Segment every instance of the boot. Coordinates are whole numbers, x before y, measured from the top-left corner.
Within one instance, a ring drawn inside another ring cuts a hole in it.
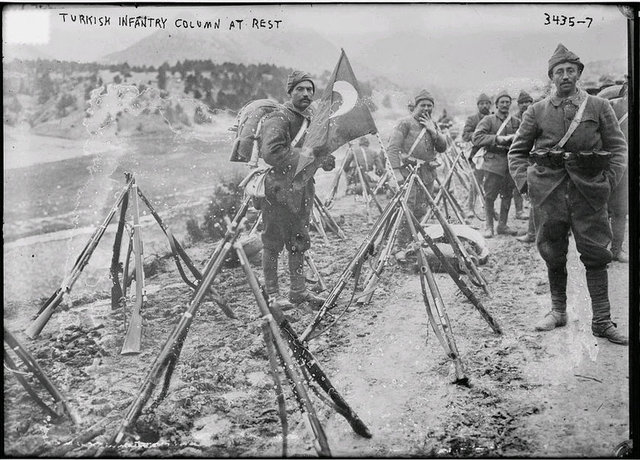
[[[536,240],[534,220],[533,219],[533,212],[531,208],[529,218],[527,233],[523,236],[516,237],[517,240],[526,243],[532,243]]]
[[[278,267],[278,253],[263,246],[262,253],[262,263],[265,285],[265,289],[268,295],[275,297],[279,294]]]
[[[464,217],[467,218],[473,218],[475,214],[474,211],[477,193],[476,189],[472,186],[471,185],[468,197],[467,206]]]
[[[593,315],[592,322],[592,332],[594,336],[608,339],[612,343],[623,345],[628,345],[628,338],[618,331],[615,323],[611,322],[610,311],[610,304],[608,294],[608,276],[606,268],[587,268],[586,275],[587,285],[591,299]]]
[[[622,246],[624,239],[626,223],[626,219],[624,215],[611,215],[610,224],[611,222],[612,238],[611,249],[613,260],[623,263],[628,263],[629,260],[627,255],[622,250]]]
[[[296,305],[307,301],[312,308],[317,309],[321,307],[325,302],[326,298],[314,294],[306,289],[306,280],[304,274],[304,256],[302,252],[289,252],[290,289],[289,300]]]
[[[500,234],[515,236],[518,232],[515,230],[508,227],[507,223],[508,215],[510,208],[510,200],[502,199],[501,201],[499,221],[497,228],[497,233]]]
[[[524,220],[528,219],[528,216],[524,213],[523,208],[523,198],[514,188],[513,199],[515,205],[516,213],[516,219]]]
[[[549,286],[550,284],[551,307],[551,311],[546,314],[543,319],[538,322],[534,327],[536,331],[549,331],[557,327],[561,327],[567,325],[566,302],[567,270],[565,266],[557,268],[553,268],[547,267]]]
[[[494,202],[489,199],[485,199],[485,219],[486,217],[485,226],[485,230],[483,234],[484,238],[492,238],[494,235]]]
[[[531,243],[535,242],[535,235],[527,232],[525,235],[516,237],[516,241],[517,240],[524,243]]]

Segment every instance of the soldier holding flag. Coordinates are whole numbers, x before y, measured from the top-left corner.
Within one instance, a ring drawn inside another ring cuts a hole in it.
[[[286,92],[291,96],[282,109],[270,113],[264,118],[260,140],[260,151],[265,162],[271,166],[265,181],[265,198],[262,206],[264,229],[262,233],[263,249],[263,268],[267,293],[282,305],[288,306],[286,301],[279,298],[278,265],[278,254],[287,246],[290,277],[290,290],[289,301],[295,304],[309,302],[311,306],[321,307],[325,299],[312,293],[306,289],[304,270],[304,252],[310,248],[309,226],[310,215],[314,200],[315,190],[313,177],[306,178],[295,174],[302,156],[323,156],[321,167],[328,172],[335,168],[335,158],[331,155],[326,155],[326,149],[321,146],[314,149],[302,147],[306,130],[310,121],[309,107],[315,92],[315,85],[309,74],[301,71],[295,71],[288,78]]]

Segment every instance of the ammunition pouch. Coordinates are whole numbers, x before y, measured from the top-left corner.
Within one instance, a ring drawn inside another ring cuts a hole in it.
[[[608,169],[611,153],[604,151],[574,152],[566,152],[562,150],[546,149],[540,149],[531,152],[530,158],[535,164],[555,169],[560,169],[565,167],[565,163],[581,170],[586,173],[597,173],[602,171]]]
[[[544,149],[541,149],[530,152],[530,159],[537,165],[544,166],[553,169],[560,169],[564,168],[564,161],[566,152],[562,150]]]
[[[608,169],[611,156],[611,152],[601,151],[591,151],[589,152],[579,152],[570,156],[567,160],[567,162],[575,162],[576,167],[588,174],[595,174]]]

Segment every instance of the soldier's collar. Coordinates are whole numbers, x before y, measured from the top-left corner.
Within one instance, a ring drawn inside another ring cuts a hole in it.
[[[302,112],[297,109],[292,103],[291,101],[286,101],[283,105],[288,109],[293,112],[300,115],[301,116],[308,119],[312,116],[312,112],[311,105],[310,105]]]
[[[551,102],[556,108],[565,100],[569,101],[576,106],[580,106],[583,101],[588,95],[583,89],[578,89],[575,95],[567,97],[560,97],[555,94],[550,97]]]

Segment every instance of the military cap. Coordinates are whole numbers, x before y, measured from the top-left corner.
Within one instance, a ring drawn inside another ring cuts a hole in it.
[[[295,87],[295,86],[304,81],[309,81],[312,85],[315,93],[315,84],[310,75],[303,71],[296,70],[289,75],[287,79],[287,93],[290,94]]]
[[[481,93],[478,97],[477,102],[478,105],[481,102],[487,101],[491,103],[492,101],[490,97],[486,94],[485,93]]]
[[[435,104],[434,98],[433,97],[429,92],[425,90],[421,90],[415,97],[413,102],[417,105],[421,100],[428,100]]]
[[[580,72],[582,72],[584,68],[584,64],[581,62],[579,57],[574,53],[568,50],[564,45],[560,43],[551,57],[548,62],[548,74],[549,78],[552,78],[552,71],[555,66],[559,64],[567,62],[575,64],[578,66]]]
[[[533,102],[533,98],[526,92],[527,91],[521,90],[518,96],[517,101],[518,103],[522,103],[528,101]]]
[[[512,99],[512,98],[506,90],[502,90],[496,95],[495,100],[496,106],[500,98],[504,97],[508,97],[511,101]]]

